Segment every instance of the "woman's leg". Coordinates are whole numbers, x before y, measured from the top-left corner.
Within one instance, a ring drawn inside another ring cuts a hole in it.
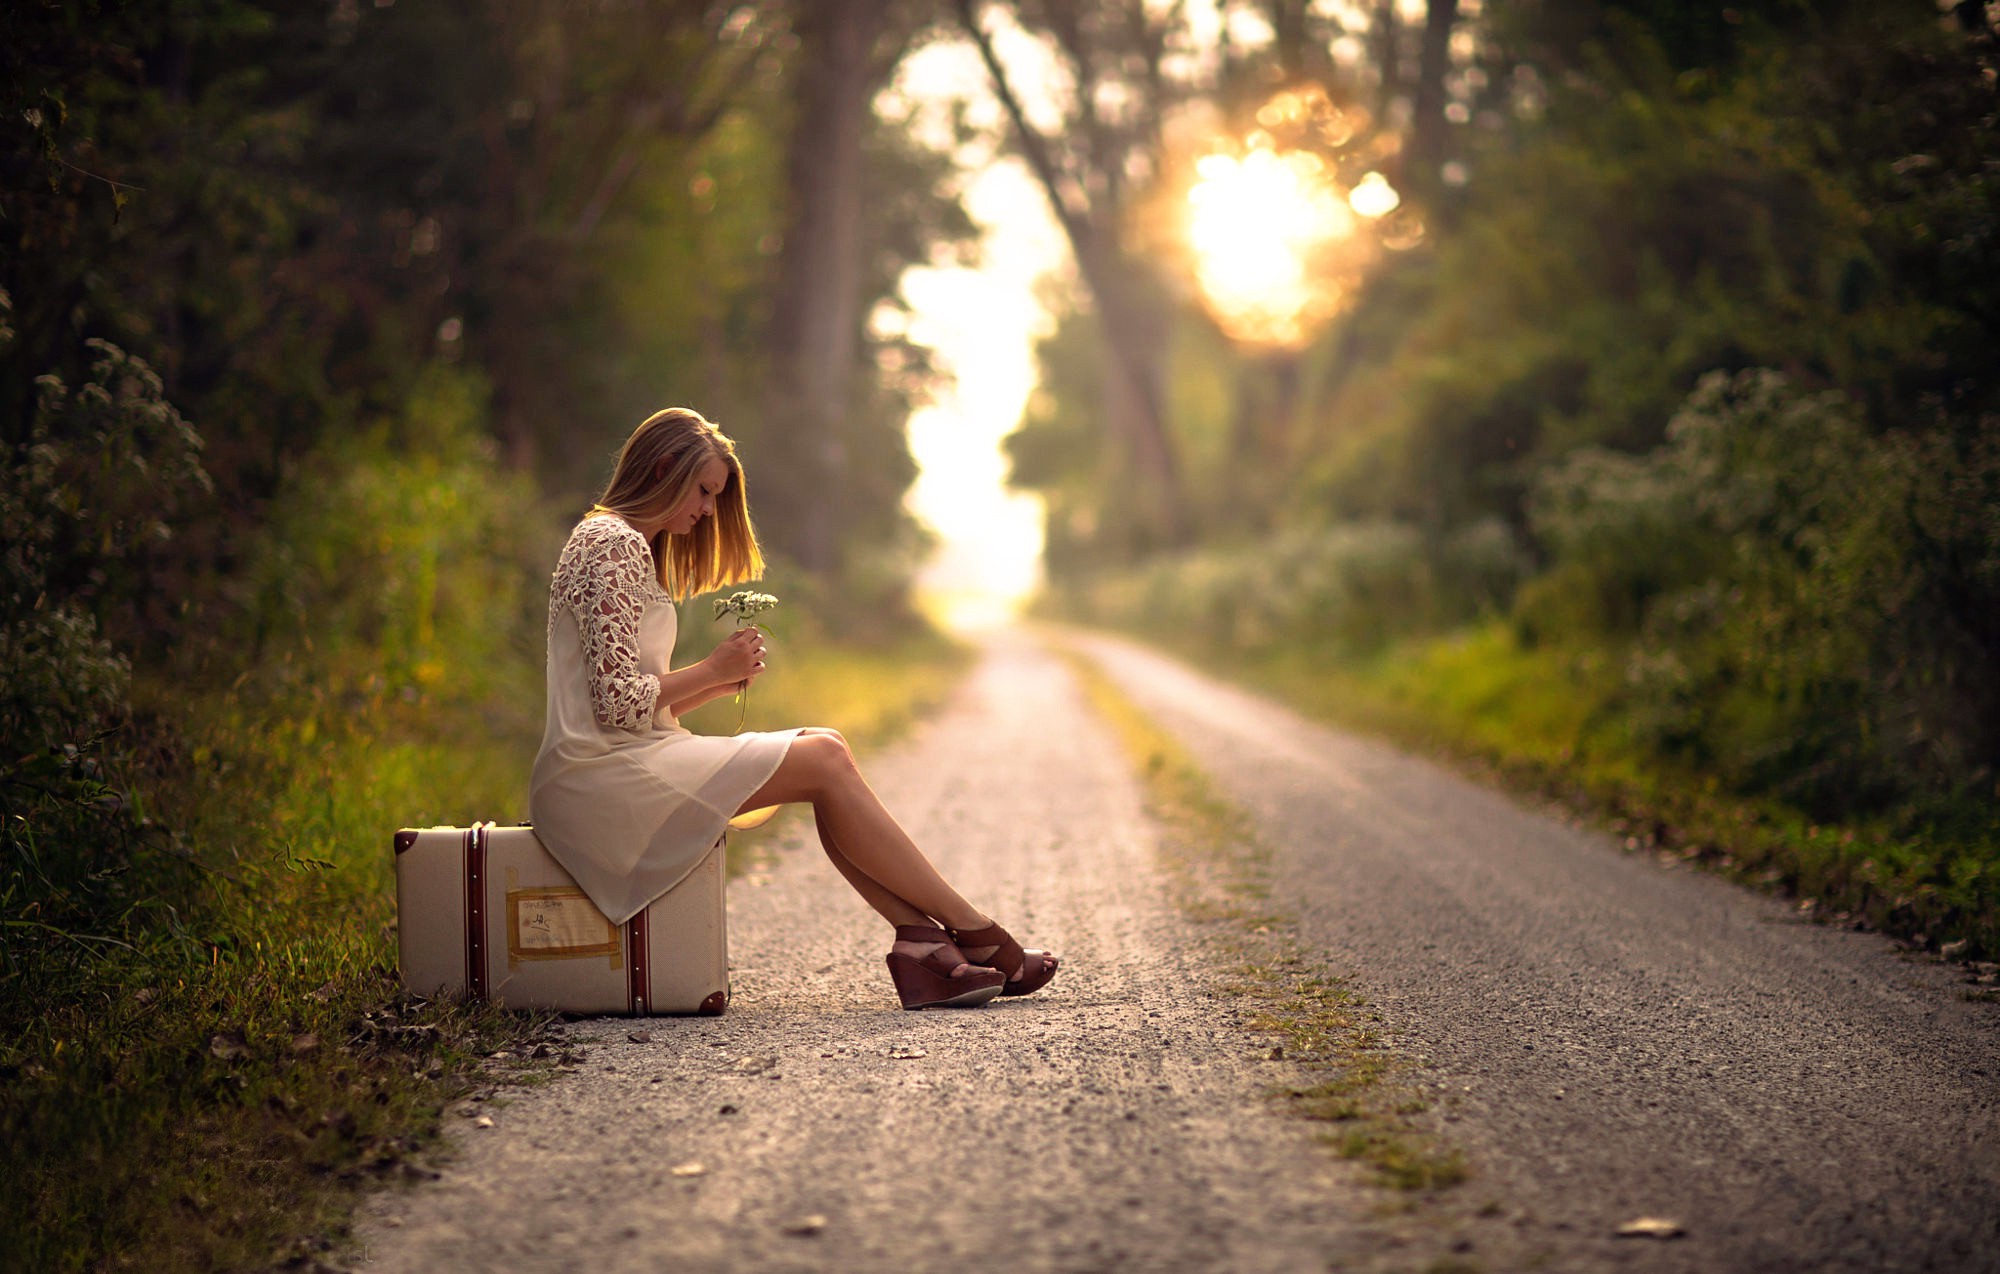
[[[743,803],[744,810],[799,801],[812,802],[822,843],[834,865],[869,904],[893,924],[929,924],[933,919],[949,929],[971,932],[986,929],[992,922],[974,909],[946,883],[863,780],[843,737],[836,731],[810,727],[795,739],[772,779]],[[1022,950],[1008,980],[1032,991],[1053,975],[1059,962],[1049,952]],[[958,951],[971,963],[994,963],[1002,948],[988,944]],[[891,950],[919,959],[943,944],[898,940]],[[952,976],[962,976],[971,966],[959,965]]]
[[[952,928],[977,929],[991,922],[947,884],[862,778],[843,737],[834,731],[814,729],[795,738],[774,776],[742,804],[744,810],[805,801],[814,806],[818,828],[829,856],[866,901],[894,924],[917,924],[932,920]]]
[[[853,863],[841,849],[822,816],[815,811],[815,820],[821,842],[830,861],[863,899],[893,925],[929,925],[934,923],[931,917],[869,876]]]

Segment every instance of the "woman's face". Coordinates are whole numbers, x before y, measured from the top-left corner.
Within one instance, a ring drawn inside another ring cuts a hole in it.
[[[709,458],[698,473],[695,484],[685,499],[667,514],[663,529],[672,534],[688,534],[702,518],[713,516],[717,497],[724,489],[729,479],[729,468],[722,458],[718,456]]]

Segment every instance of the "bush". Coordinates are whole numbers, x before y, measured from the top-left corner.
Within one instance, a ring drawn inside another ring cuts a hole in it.
[[[98,607],[130,605],[144,584],[143,563],[150,547],[168,538],[172,512],[208,492],[199,437],[164,397],[160,380],[143,361],[104,341],[93,341],[90,378],[73,389],[55,376],[41,377],[38,409],[27,438],[0,475],[0,644],[0,755],[6,766],[0,785],[0,979],[18,977],[32,964],[47,990],[104,947],[128,944],[136,915],[155,909],[188,868],[178,839],[152,819],[133,783],[128,726],[129,662],[101,632]]]
[[[1630,638],[1630,712],[1654,747],[1715,769],[1739,790],[1772,792],[1829,815],[1876,808],[1925,793],[1955,792],[1989,783],[1995,758],[1995,680],[1990,661],[2000,527],[2000,450],[1986,431],[1962,444],[1943,431],[1925,438],[1870,434],[1853,405],[1837,393],[1802,394],[1774,371],[1708,375],[1671,421],[1665,445],[1639,458],[1585,448],[1543,472],[1531,500],[1531,522],[1554,567],[1522,592],[1514,614],[1524,636],[1578,645],[1606,635]]]
[[[466,372],[436,366],[419,382],[399,417],[332,438],[304,457],[285,484],[242,572],[242,643],[258,665],[267,692],[341,693],[383,686],[413,702],[434,697],[460,704],[481,702],[499,670],[539,667],[546,598],[542,585],[554,561],[560,531],[529,479],[499,467],[483,430],[484,386]]]
[[[1440,610],[1434,572],[1418,531],[1406,525],[1384,521],[1296,529],[1247,545],[1205,549],[1157,560],[1127,575],[1104,578],[1082,586],[1071,598],[1071,607],[1099,620],[1214,645],[1250,650],[1294,642],[1328,643],[1353,652],[1371,649],[1394,636],[1434,624]],[[1459,550],[1465,569],[1496,572],[1499,553],[1486,527],[1484,542],[1469,536]]]

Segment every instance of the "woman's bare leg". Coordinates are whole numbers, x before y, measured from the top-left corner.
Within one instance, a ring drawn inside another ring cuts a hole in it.
[[[885,888],[853,863],[841,849],[820,815],[816,811],[815,818],[821,842],[829,859],[861,897],[875,910],[893,925],[928,925],[934,923],[932,918],[898,895]]]
[[[740,806],[745,810],[796,802],[812,803],[825,846],[837,866],[869,904],[894,923],[921,923],[927,918],[951,928],[978,929],[991,921],[956,892],[943,878],[887,810],[862,777],[843,738],[834,731],[812,731],[796,737],[775,774]],[[897,904],[909,907],[923,918],[910,918]],[[863,887],[861,879],[877,887],[879,893]]]

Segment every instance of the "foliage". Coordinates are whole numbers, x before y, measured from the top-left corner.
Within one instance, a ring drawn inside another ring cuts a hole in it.
[[[22,978],[26,969],[64,984],[108,946],[129,947],[144,913],[178,924],[168,900],[187,888],[185,847],[149,815],[135,781],[135,751],[126,700],[131,664],[103,633],[97,615],[107,605],[128,611],[145,601],[144,568],[150,549],[170,536],[168,518],[209,489],[198,436],[161,395],[161,384],[148,365],[106,342],[94,341],[90,377],[73,390],[55,375],[43,376],[37,418],[0,478],[0,660],[8,670],[0,700],[0,865],[0,981]]]
[[[1642,458],[1582,450],[1540,474],[1531,516],[1556,568],[1524,590],[1517,612],[1524,630],[1562,644],[1590,637],[1638,637],[1629,662],[1633,712],[1660,750],[1687,756],[1742,789],[1772,791],[1830,815],[1879,806],[1886,800],[1991,784],[1996,696],[1978,625],[2000,602],[1994,545],[2000,544],[2000,440],[1989,437],[1979,453],[1958,455],[1944,438],[1871,437],[1840,394],[1798,395],[1774,372],[1709,376],[1669,426],[1667,444]],[[1935,572],[1963,563],[1959,595],[1936,587]]]
[[[1361,660],[1315,643],[1282,646],[1227,661],[1238,674],[1312,715],[1389,735],[1406,744],[1435,751],[1523,789],[1543,793],[1596,820],[1631,852],[1648,852],[1710,867],[1754,887],[1780,890],[1798,899],[1801,914],[1872,929],[1978,960],[2000,956],[2000,872],[1991,852],[2000,828],[1992,802],[1968,797],[1916,820],[1894,814],[1829,821],[1769,796],[1732,794],[1703,769],[1660,754],[1623,706],[1628,687],[1623,661],[1598,649],[1523,645],[1512,623],[1497,618],[1442,636],[1405,639]]]
[[[268,524],[238,575],[245,646],[270,690],[330,679],[336,690],[368,678],[442,705],[479,704],[501,689],[518,688],[502,671],[533,664],[540,648],[545,600],[540,584],[559,544],[560,524],[543,508],[532,482],[496,467],[492,442],[479,431],[485,418],[482,387],[470,373],[437,366],[424,375],[398,417],[328,440],[303,458],[272,506]]]
[[[1198,341],[1184,341],[1176,433],[1220,446],[1202,514],[1208,547],[1144,561],[1116,533],[1133,475],[1109,475],[1088,440],[1100,356],[1062,333],[1043,347],[1044,385],[1013,445],[1016,481],[1049,495],[1050,572],[1084,612],[1254,651],[1291,643],[1362,654],[1393,640],[1504,612],[1528,645],[1619,671],[1602,707],[1639,752],[1821,818],[1887,818],[1894,827],[1980,825],[2000,768],[2000,605],[1993,548],[1999,539],[2000,160],[2000,40],[1990,22],[1920,4],[1779,3],[1712,12],[1699,6],[1495,4],[1474,32],[1485,130],[1460,139],[1471,180],[1433,203],[1430,242],[1372,279],[1346,319],[1284,369]]]

